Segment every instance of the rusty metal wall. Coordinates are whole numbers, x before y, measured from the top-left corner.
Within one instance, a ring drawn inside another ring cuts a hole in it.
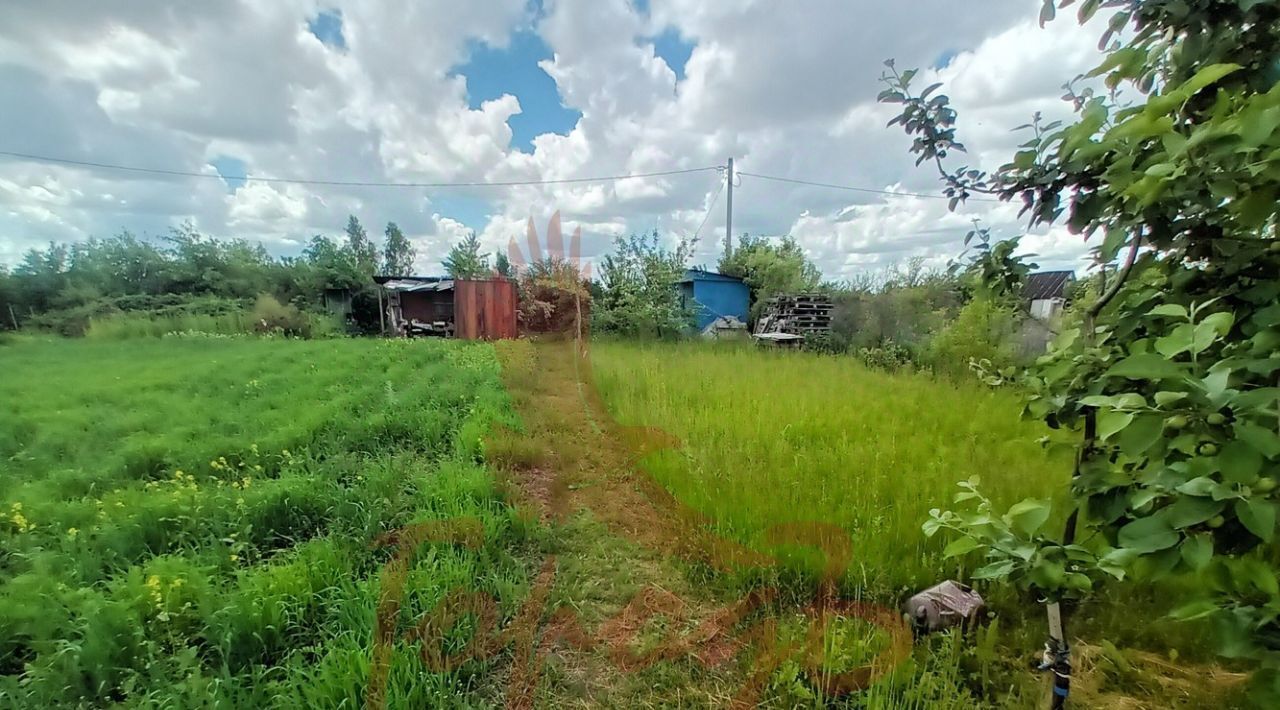
[[[492,280],[455,280],[454,301],[455,329],[456,337],[469,340],[480,339],[487,340],[513,338],[517,337],[517,297],[514,281],[496,279]]]

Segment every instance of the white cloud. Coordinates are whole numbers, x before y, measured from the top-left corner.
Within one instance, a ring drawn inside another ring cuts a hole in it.
[[[1096,62],[1097,27],[1076,28],[1068,18],[1037,28],[1038,0],[990,0],[979,10],[933,0],[896,5],[869,1],[807,0],[793,3],[651,0],[648,17],[624,0],[548,0],[535,18],[525,0],[461,3],[446,0],[226,2],[173,6],[163,1],[9,3],[0,22],[0,105],[25,108],[0,114],[1,148],[87,160],[208,172],[208,161],[224,154],[243,160],[252,175],[383,182],[547,180],[712,166],[733,154],[741,171],[906,192],[936,192],[936,175],[914,167],[906,136],[884,125],[892,109],[874,103],[883,58],[894,56],[901,66],[928,66],[945,52],[956,55],[945,69],[922,71],[920,81],[943,80],[961,115],[961,131],[974,163],[988,170],[1003,162],[1021,139],[1007,130],[1038,110],[1061,115],[1060,85]],[[249,183],[229,193],[221,180],[185,180],[85,170],[0,157],[0,261],[14,262],[23,250],[51,239],[73,240],[120,230],[155,233],[188,219],[214,234],[263,240],[271,248],[286,249],[316,233],[337,234],[352,212],[376,235],[393,219],[418,246],[420,269],[435,270],[449,243],[474,228],[489,252],[504,251],[512,236],[522,243],[529,216],[543,229],[552,211],[561,210],[568,232],[581,225],[587,259],[599,257],[619,233],[656,229],[672,235],[691,235],[709,214],[695,261],[714,264],[723,236],[723,195],[712,205],[721,177],[713,172],[599,183],[545,185],[462,192]],[[735,231],[794,235],[832,279],[918,255],[940,263],[955,255],[972,216],[1004,236],[1021,231],[1015,207],[974,202],[952,215],[940,199],[880,196],[742,178],[735,195]],[[475,41],[503,47],[518,27],[534,28],[554,54],[540,65],[555,82],[564,104],[583,114],[569,134],[535,137],[532,153],[512,148],[509,121],[524,109],[511,94],[470,108],[463,77],[452,74]],[[1085,250],[1080,240],[1057,228],[1029,236],[1024,245],[1052,265],[1072,264]],[[696,43],[680,81],[649,39],[666,28]],[[324,45],[306,30],[306,20],[322,9],[341,11],[345,51]],[[458,194],[485,207],[452,212]]]

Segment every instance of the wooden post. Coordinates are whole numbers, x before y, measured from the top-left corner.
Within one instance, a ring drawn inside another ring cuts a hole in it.
[[[383,289],[379,285],[378,290],[378,303],[380,323],[380,335],[385,337],[386,333],[385,314],[385,309],[383,303],[382,293]]]
[[[732,258],[733,242],[732,226],[733,206],[733,200],[734,160],[731,156],[727,161],[726,182],[726,222],[725,245],[725,260]]]

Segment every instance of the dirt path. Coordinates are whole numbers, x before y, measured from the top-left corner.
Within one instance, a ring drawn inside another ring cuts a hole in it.
[[[531,594],[540,617],[516,620],[526,626],[523,649],[518,642],[506,700],[512,707],[721,707],[755,699],[744,693],[743,644],[732,630],[760,601],[728,598],[689,584],[690,561],[715,562],[689,515],[633,465],[637,457],[653,448],[677,444],[659,432],[621,428],[612,423],[590,389],[578,385],[586,375],[568,343],[532,345],[524,341],[507,341],[499,349],[505,381],[525,427],[522,432],[502,432],[486,445],[486,457],[503,472],[514,496],[550,526],[547,560]]]

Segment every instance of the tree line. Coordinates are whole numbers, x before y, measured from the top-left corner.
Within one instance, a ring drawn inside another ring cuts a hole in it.
[[[375,274],[400,275],[412,272],[415,248],[395,222],[387,223],[381,245],[375,243],[357,218],[350,215],[342,238],[314,235],[297,257],[274,257],[259,243],[241,239],[219,240],[207,236],[188,223],[155,240],[139,238],[127,230],[108,238],[71,243],[51,243],[45,248],[30,249],[13,269],[0,266],[0,317],[5,328],[31,327],[72,335],[83,334],[91,320],[131,312],[158,313],[218,314],[243,308],[264,293],[303,310],[320,310],[327,289],[351,292],[355,326],[366,329],[377,324],[377,301],[372,278]]]
[[[242,239],[219,240],[202,234],[188,223],[157,239],[142,239],[127,231],[112,237],[31,249],[14,269],[0,268],[0,327],[37,329],[75,336],[85,334],[92,324],[125,317],[192,319],[253,312],[253,319],[289,325],[307,313],[325,313],[326,293],[350,299],[345,326],[350,333],[375,333],[381,327],[376,277],[413,275],[416,254],[413,245],[394,222],[388,222],[378,243],[355,216],[350,216],[340,238],[316,234],[297,256],[274,257],[260,244]],[[957,272],[926,268],[918,260],[848,282],[823,281],[822,273],[794,239],[740,235],[737,249],[720,257],[713,269],[744,280],[749,289],[752,321],[771,296],[788,293],[828,292],[838,305],[831,335],[809,339],[808,347],[826,352],[853,354],[878,367],[924,366],[967,374],[969,359],[988,360],[997,368],[1014,361],[1015,297],[985,300],[964,310],[976,296],[975,287],[993,270],[1010,270],[1008,291],[1015,291],[1027,269],[1008,259],[1011,243],[988,248],[986,232],[976,233],[981,238],[973,258]],[[610,252],[599,261],[596,279],[576,284],[577,270],[565,263],[535,262],[518,274],[504,253],[487,254],[474,231],[452,245],[441,262],[446,276],[454,278],[510,277],[518,285],[522,326],[532,332],[563,327],[570,305],[586,301],[592,331],[639,338],[677,338],[690,334],[696,317],[676,286],[693,262],[694,241],[668,238],[656,232],[616,237]],[[305,326],[285,325],[286,332],[310,332]],[[566,295],[576,289],[585,300]]]

